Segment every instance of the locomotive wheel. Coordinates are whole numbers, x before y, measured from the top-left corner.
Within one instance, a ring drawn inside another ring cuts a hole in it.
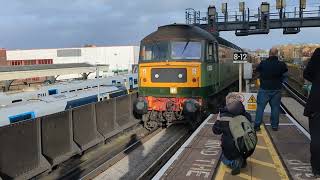
[[[147,130],[151,131],[155,130],[158,126],[158,123],[155,121],[146,121],[145,123],[144,121],[144,126]]]
[[[144,124],[144,126],[147,130],[151,131],[155,130],[158,126],[158,123],[155,121],[150,119],[151,112],[147,112],[149,113],[143,115],[142,118],[142,120]]]

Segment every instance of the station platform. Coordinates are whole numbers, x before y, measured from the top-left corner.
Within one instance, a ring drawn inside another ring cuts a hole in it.
[[[258,143],[254,153],[251,157],[247,159],[248,166],[242,169],[240,174],[236,176],[231,175],[231,170],[220,162],[221,151],[220,142],[220,136],[214,135],[211,128],[216,119],[216,115],[210,115],[190,137],[176,153],[162,168],[154,177],[153,180],[164,179],[175,179],[180,180],[193,179],[215,179],[219,180],[226,179],[271,179],[275,180],[280,179],[312,179],[311,168],[309,162],[309,139],[295,125],[287,114],[281,114],[280,121],[280,126],[278,131],[272,131],[270,125],[269,120],[270,116],[265,115],[264,120],[265,124],[261,126],[261,131],[257,132],[258,139]]]

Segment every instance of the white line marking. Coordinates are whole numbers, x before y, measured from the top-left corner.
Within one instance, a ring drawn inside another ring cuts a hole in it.
[[[295,124],[291,123],[279,123],[279,126],[295,126]],[[269,123],[265,123],[266,126],[270,126],[272,124]]]
[[[205,123],[208,125],[214,125],[214,123]]]
[[[177,151],[170,159],[159,171],[152,179],[153,180],[159,180],[164,174],[168,169],[180,155],[183,151],[191,142],[194,138],[207,123],[213,116],[211,113],[208,118],[199,126],[187,140]]]
[[[298,129],[310,140],[311,140],[311,138],[309,132],[308,132],[303,128],[305,127],[302,127],[298,122],[297,123],[295,119],[294,121],[294,118],[289,115],[287,111],[283,108],[282,108],[286,114],[286,115],[293,124],[295,124]]]

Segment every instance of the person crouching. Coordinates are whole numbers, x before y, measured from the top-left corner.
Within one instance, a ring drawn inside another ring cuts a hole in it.
[[[245,168],[247,164],[246,159],[251,156],[254,151],[255,147],[257,143],[257,137],[253,126],[251,122],[251,115],[245,111],[245,109],[241,101],[241,96],[236,93],[230,93],[226,98],[226,104],[225,108],[221,109],[217,118],[212,128],[214,134],[218,135],[222,134],[221,138],[221,142],[222,152],[221,161],[227,166],[232,169],[231,174],[236,175],[240,173],[240,168]]]

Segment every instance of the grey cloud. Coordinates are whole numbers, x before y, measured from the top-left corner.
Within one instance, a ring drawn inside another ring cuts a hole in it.
[[[15,49],[65,47],[70,47],[81,46],[87,43],[101,45],[117,45],[138,44],[143,37],[155,30],[158,26],[177,22],[184,23],[184,10],[189,7],[205,11],[207,7],[213,1],[209,0],[130,0],[123,1],[117,0],[96,0],[92,1],[82,0],[57,0],[53,1],[45,0],[14,0],[12,1],[6,1],[6,8],[0,11],[0,47]],[[273,32],[268,36],[258,36],[262,39],[260,46],[269,47],[273,44],[277,44],[294,41],[295,38],[285,38],[278,32]],[[239,38],[234,36],[234,32],[221,33],[222,36],[230,40],[241,46],[252,48],[257,47],[256,43],[257,36]],[[315,37],[309,34],[318,30],[304,30],[296,39],[301,39],[307,41],[314,41]],[[236,7],[239,0],[229,0],[230,7]],[[249,5],[253,7],[259,4],[255,1]]]

